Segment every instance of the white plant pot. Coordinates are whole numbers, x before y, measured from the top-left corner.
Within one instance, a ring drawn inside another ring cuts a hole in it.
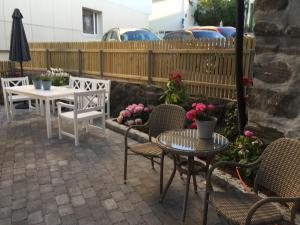
[[[207,139],[211,139],[217,122],[217,118],[215,117],[211,117],[214,118],[210,121],[200,121],[196,120],[197,129],[198,133],[198,137],[201,138]]]

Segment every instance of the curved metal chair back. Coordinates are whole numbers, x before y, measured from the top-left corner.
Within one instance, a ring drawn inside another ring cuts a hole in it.
[[[280,138],[269,145],[264,151],[261,157],[261,163],[258,170],[255,181],[255,192],[259,186],[264,187],[281,197],[293,197],[300,196],[300,142],[296,140],[285,138]]]
[[[156,137],[161,133],[168,130],[181,129],[184,127],[185,117],[185,110],[181,107],[177,105],[169,104],[162,104],[157,106],[156,106],[151,113],[149,119],[149,137],[151,140],[151,137]]]

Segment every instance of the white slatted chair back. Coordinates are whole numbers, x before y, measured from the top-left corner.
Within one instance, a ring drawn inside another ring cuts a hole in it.
[[[29,85],[29,80],[27,75],[26,77],[22,77],[8,78],[1,78],[2,88],[5,89],[6,87],[10,87],[19,86]]]
[[[105,111],[105,90],[95,90],[97,91],[78,92],[74,93],[74,110],[75,118],[77,114],[89,112],[94,111],[99,111],[99,110],[103,112]]]

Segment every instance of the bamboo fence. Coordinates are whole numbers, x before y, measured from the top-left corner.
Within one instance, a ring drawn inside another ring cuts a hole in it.
[[[165,87],[171,71],[176,70],[182,72],[184,81],[186,85],[188,93],[195,96],[200,95],[219,98],[232,99],[236,99],[235,78],[235,62],[234,39],[223,40],[211,39],[201,40],[179,41],[180,40],[160,41],[102,42],[66,42],[30,43],[31,61],[24,63],[25,70],[45,70],[51,67],[60,68],[72,73],[80,74],[88,74],[100,78],[110,79],[136,83],[148,83]],[[244,76],[251,76],[254,50],[255,44],[255,39],[251,38],[244,38]]]

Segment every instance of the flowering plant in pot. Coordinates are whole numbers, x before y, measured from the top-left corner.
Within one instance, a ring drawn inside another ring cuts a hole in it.
[[[52,83],[51,76],[50,77],[48,73],[47,73],[43,73],[41,76],[42,83],[44,91],[45,90],[50,90],[51,88],[51,81]]]
[[[119,115],[117,118],[117,122],[121,124],[124,124],[128,126],[135,125],[139,125],[143,124],[147,122],[151,111],[149,107],[144,106],[144,104],[140,103],[138,104],[132,104],[127,106],[124,110],[120,111]]]
[[[182,73],[177,71],[174,71],[170,73],[169,79],[167,83],[167,87],[163,94],[160,98],[162,101],[163,99],[166,104],[179,104],[183,102],[187,99],[187,95],[185,87],[182,81]]]
[[[208,139],[212,138],[212,135],[217,122],[217,118],[211,115],[215,107],[213,104],[195,103],[192,104],[192,109],[187,112],[186,113],[186,117],[189,123],[189,124],[188,128],[192,129],[196,129],[197,127],[198,133],[198,137]]]

